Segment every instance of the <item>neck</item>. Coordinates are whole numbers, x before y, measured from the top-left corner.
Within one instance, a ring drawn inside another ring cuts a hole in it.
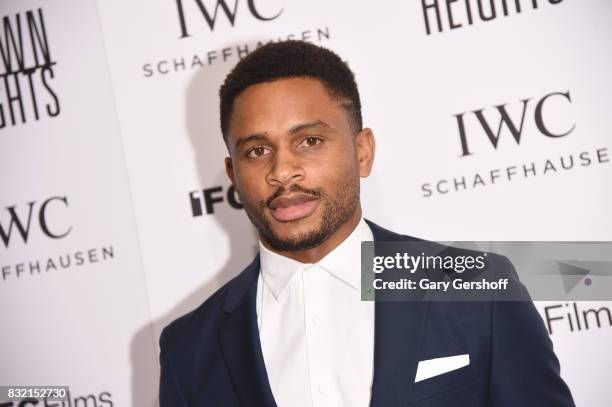
[[[299,251],[280,251],[271,247],[263,238],[261,240],[265,247],[276,253],[303,263],[315,263],[319,261],[341,244],[356,228],[361,218],[361,206],[359,205],[348,221],[343,224],[326,240],[318,246],[310,249]]]

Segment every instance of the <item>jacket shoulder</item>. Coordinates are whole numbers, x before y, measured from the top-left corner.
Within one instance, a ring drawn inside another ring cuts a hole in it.
[[[375,241],[386,242],[410,242],[411,245],[429,253],[442,253],[454,255],[477,255],[485,253],[479,250],[463,248],[456,246],[448,245],[441,243],[391,231],[378,225],[373,222],[366,219],[366,221],[372,230]],[[489,253],[491,256],[491,262],[497,266],[507,269],[513,266],[506,257],[493,253]]]
[[[223,305],[228,290],[232,283],[237,277],[235,277],[216,291],[195,309],[175,319],[163,328],[161,333],[159,342],[162,349],[182,347],[191,339],[198,337],[199,333],[205,333],[209,327],[217,322],[222,313]]]
[[[186,346],[191,347],[192,343],[205,337],[216,333],[223,318],[225,308],[232,303],[232,298],[227,297],[236,297],[238,292],[245,288],[259,270],[259,265],[257,257],[251,264],[235,277],[230,280],[211,295],[200,305],[195,309],[177,318],[164,327],[160,336],[159,343],[162,350],[169,349],[180,349]]]

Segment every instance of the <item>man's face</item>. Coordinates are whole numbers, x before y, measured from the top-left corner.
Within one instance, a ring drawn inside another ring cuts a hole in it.
[[[373,138],[368,128],[357,135],[353,133],[348,113],[317,79],[299,77],[278,80],[250,86],[235,99],[229,125],[228,145],[231,157],[226,159],[227,172],[241,198],[245,211],[257,229],[262,240],[279,251],[299,251],[317,247],[355,216],[360,217],[359,192],[359,177],[369,175],[372,158],[362,151],[365,143],[369,145],[373,157]]]

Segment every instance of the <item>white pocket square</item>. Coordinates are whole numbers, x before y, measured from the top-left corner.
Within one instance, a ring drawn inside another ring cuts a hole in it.
[[[464,367],[470,364],[469,354],[462,354],[453,356],[443,357],[420,361],[419,362],[415,379],[415,383],[436,376]]]

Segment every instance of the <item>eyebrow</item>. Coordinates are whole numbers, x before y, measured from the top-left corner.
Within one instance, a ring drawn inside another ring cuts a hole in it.
[[[313,129],[326,128],[330,128],[332,127],[328,124],[320,120],[316,120],[316,121],[300,124],[294,126],[289,130],[290,134],[295,134],[301,131],[306,130]]]
[[[235,145],[235,149],[237,149],[247,143],[266,140],[266,133],[261,133],[259,134],[253,134],[243,138],[239,138],[236,142]]]

